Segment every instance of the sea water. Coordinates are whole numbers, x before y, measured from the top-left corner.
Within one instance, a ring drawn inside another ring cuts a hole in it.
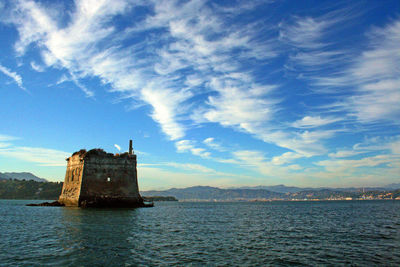
[[[180,266],[184,265],[199,266],[297,266],[317,265],[374,266],[400,266],[400,201],[332,201],[310,202],[248,202],[222,203],[156,202],[154,208],[126,209],[88,209],[61,207],[28,207],[24,205],[35,201],[0,200],[0,266]]]

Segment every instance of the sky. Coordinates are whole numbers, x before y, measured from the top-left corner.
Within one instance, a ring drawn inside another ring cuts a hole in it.
[[[31,172],[50,181],[64,181],[66,158],[79,149],[102,148],[108,152],[120,153],[128,150],[129,139],[133,140],[135,152],[138,156],[139,187],[143,190],[202,185],[229,187],[284,184],[289,186],[318,187],[380,186],[400,182],[400,1],[264,1],[148,0],[144,1],[100,0],[50,1],[0,0],[0,172]]]

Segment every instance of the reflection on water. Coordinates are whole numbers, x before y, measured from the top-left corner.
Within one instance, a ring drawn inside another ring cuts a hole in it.
[[[400,265],[400,201],[372,201],[312,202],[232,203],[157,203],[156,207],[145,209],[86,209],[63,207],[25,207],[26,201],[8,201],[0,200],[0,266],[87,266],[188,265],[249,265],[258,266],[271,265],[275,266],[284,265]]]
[[[131,240],[132,230],[137,228],[137,209],[92,209],[70,208],[62,208],[61,220],[64,230],[60,234],[60,244],[66,251],[70,250],[74,255],[73,259],[77,260],[80,264],[89,265],[93,263],[101,265],[118,265],[121,263],[129,261],[130,251],[135,248],[135,243]]]

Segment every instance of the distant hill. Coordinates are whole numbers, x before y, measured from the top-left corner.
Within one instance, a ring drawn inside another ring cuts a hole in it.
[[[400,189],[394,190],[371,190],[371,188],[341,188],[340,190],[332,188],[314,188],[303,190],[298,192],[286,193],[274,192],[269,190],[257,188],[244,188],[224,189],[206,186],[195,186],[181,189],[175,188],[162,191],[141,191],[140,194],[148,200],[159,201],[172,201],[176,199],[186,201],[242,201],[265,200],[295,200],[320,199],[341,200],[349,198],[354,199],[400,199]],[[0,173],[0,199],[58,199],[62,188],[62,182],[42,182],[31,180],[21,180],[10,178],[6,173]],[[282,185],[277,188],[283,190],[285,186]]]
[[[24,179],[28,181],[29,180],[31,180],[39,182],[47,182],[47,180],[43,178],[40,178],[29,172],[7,172],[1,173],[0,171],[0,180],[11,179],[24,180]]]
[[[222,189],[214,187],[204,186],[195,186],[193,187],[185,188],[181,189],[173,188],[168,190],[162,191],[145,191],[141,192],[142,195],[149,196],[173,196],[180,200],[216,200],[220,201],[227,200],[236,200],[261,199],[265,199],[282,198],[285,194],[270,191],[263,189]]]
[[[320,187],[316,188],[304,187],[305,188],[299,187],[287,186],[280,184],[282,185],[266,186],[251,186],[235,188],[230,188],[233,189],[263,189],[279,193],[296,193],[304,191],[311,191],[330,190],[340,192],[351,192],[374,191],[380,191],[400,189],[400,183],[394,183],[385,186],[379,187],[354,187],[338,188]]]
[[[206,186],[197,186],[179,189],[175,188],[161,191],[141,191],[141,194],[148,197],[155,196],[172,196],[184,201],[215,201],[259,200],[290,199],[336,199],[351,198],[374,199],[391,198],[391,195],[387,195],[387,193],[394,192],[394,189],[386,189],[383,187],[371,188],[309,188],[287,187],[283,185],[279,185],[277,186],[266,186],[248,187],[224,189]]]
[[[13,179],[11,177],[7,176],[7,175],[0,172],[0,180],[6,180]]]
[[[386,189],[393,190],[400,189],[400,183],[391,183],[393,184],[389,184],[385,186]]]
[[[63,183],[59,182],[41,182],[30,180],[16,180],[4,179],[0,181],[0,199],[44,199],[49,200],[58,199],[61,192]]]
[[[287,186],[280,184],[282,185],[266,186],[262,186],[244,187],[240,187],[236,189],[263,189],[268,190],[273,192],[282,193],[296,193],[301,191],[311,189],[309,188],[303,188],[297,187]]]

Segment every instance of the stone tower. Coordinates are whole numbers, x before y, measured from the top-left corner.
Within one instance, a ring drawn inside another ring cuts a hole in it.
[[[93,149],[89,151],[83,150],[73,153],[71,157],[67,158],[67,168],[64,182],[61,194],[59,198],[59,202],[67,206],[94,207],[139,207],[144,206],[142,198],[139,193],[137,177],[137,159],[132,148],[132,139],[130,141],[129,153],[117,154],[107,153],[101,149]]]

